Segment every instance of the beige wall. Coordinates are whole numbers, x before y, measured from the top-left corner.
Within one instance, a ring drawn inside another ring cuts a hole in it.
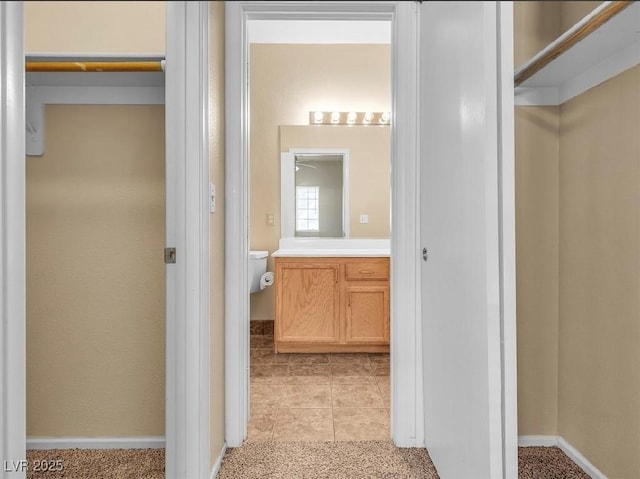
[[[557,435],[558,327],[558,264],[559,138],[559,107],[517,107],[515,116],[516,146],[516,244],[518,387],[518,426],[520,435]]]
[[[276,251],[280,235],[280,163],[278,129],[279,125],[308,125],[308,111],[322,110],[327,111],[389,111],[391,107],[391,73],[389,45],[312,45],[252,44],[250,48],[250,180],[251,198],[250,209],[250,249]],[[274,319],[273,288],[268,288],[265,292],[251,295],[251,319]],[[267,213],[274,214],[275,224],[271,226],[266,224]],[[271,257],[268,263],[268,269],[274,268]]]
[[[209,97],[210,115],[209,119],[210,169],[211,180],[216,186],[216,213],[211,216],[210,229],[210,285],[211,289],[210,304],[211,319],[210,326],[210,383],[211,399],[210,403],[211,439],[211,463],[214,464],[223,448],[225,439],[224,380],[224,249],[224,121],[224,2],[210,2],[210,48]]]
[[[343,126],[280,126],[280,148],[282,152],[297,148],[340,148],[349,150],[350,237],[388,238],[390,226],[390,133],[387,127]],[[359,224],[359,214],[369,214],[369,224]]]
[[[46,155],[26,159],[27,275],[27,435],[32,436],[135,436],[164,434],[164,266],[161,258],[164,245],[164,106],[63,106],[46,107]]]
[[[565,1],[553,2],[559,4],[561,12],[561,16],[560,33],[563,33],[570,28],[602,3],[601,1],[571,1],[563,0]]]
[[[640,324],[640,87],[640,66],[637,66],[561,105],[560,168],[560,296],[559,433],[610,478],[640,477]]]
[[[26,27],[25,50],[29,53],[146,53],[163,54],[165,50],[165,1],[27,1],[25,5],[25,23]]]
[[[516,183],[516,262],[518,381],[518,426],[520,435],[557,435],[558,337],[558,292],[559,248],[558,244],[559,212],[559,107],[515,107]],[[515,2],[514,17],[515,65],[522,64],[559,35],[560,17],[558,2]]]

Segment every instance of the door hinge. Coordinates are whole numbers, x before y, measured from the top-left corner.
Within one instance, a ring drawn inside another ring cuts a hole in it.
[[[172,264],[176,263],[176,248],[174,247],[168,247],[164,249],[164,260],[165,264]]]

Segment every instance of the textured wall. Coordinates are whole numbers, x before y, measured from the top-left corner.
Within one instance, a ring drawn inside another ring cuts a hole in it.
[[[26,159],[27,194],[27,435],[32,436],[132,436],[164,434],[164,370],[165,360],[164,265],[162,261],[164,242],[164,106],[99,106],[57,105],[46,107],[46,155]]]
[[[25,23],[26,27],[25,46],[26,53],[146,53],[163,54],[165,50],[165,2],[156,1],[29,1],[25,3]]]
[[[515,116],[516,146],[516,231],[518,390],[518,425],[520,435],[557,435],[558,318],[558,266],[559,134],[559,107],[517,107]]]
[[[250,195],[250,248],[256,250],[267,250],[271,253],[277,250],[280,237],[280,154],[278,129],[280,125],[308,125],[308,112],[317,110],[328,111],[389,111],[391,107],[391,70],[389,45],[329,45],[253,44],[250,48]],[[251,319],[273,319],[274,311],[273,288],[268,288],[258,299],[251,296]],[[276,223],[272,226],[266,224],[267,213],[274,214]],[[274,268],[270,257],[267,267]]]
[[[557,435],[558,318],[558,281],[559,121],[559,107],[515,107],[516,213],[517,348],[518,352],[518,426],[520,435]],[[515,64],[519,66],[558,36],[560,19],[558,2],[527,1],[514,3],[514,18]]]
[[[560,288],[559,433],[610,478],[640,478],[640,298],[640,65],[584,93],[561,106],[560,167]]]
[[[224,51],[224,2],[210,2],[210,70],[209,74],[210,88],[210,114],[209,119],[210,151],[210,169],[211,181],[217,186],[216,214],[211,216],[210,229],[210,284],[211,288],[210,307],[211,314],[210,333],[211,337],[210,348],[210,382],[211,400],[210,404],[211,438],[211,462],[215,463],[224,445],[225,438],[224,381],[224,242],[225,235],[224,224]]]

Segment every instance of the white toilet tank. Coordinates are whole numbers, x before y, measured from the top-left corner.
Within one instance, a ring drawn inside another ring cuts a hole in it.
[[[249,256],[249,274],[250,292],[252,293],[261,291],[260,282],[262,275],[266,273],[268,251],[250,251]]]

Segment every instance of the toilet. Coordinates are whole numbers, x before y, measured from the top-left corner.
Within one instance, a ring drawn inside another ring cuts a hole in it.
[[[260,282],[262,275],[266,273],[268,251],[250,251],[249,256],[249,275],[250,293],[261,292]]]

